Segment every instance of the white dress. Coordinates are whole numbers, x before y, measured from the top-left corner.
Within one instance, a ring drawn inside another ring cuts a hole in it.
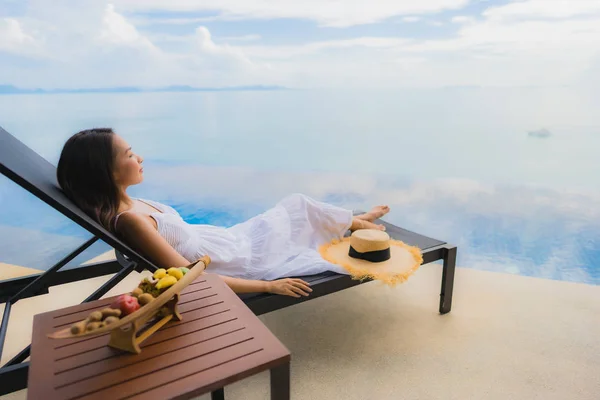
[[[318,201],[301,194],[293,194],[283,199],[271,209],[248,220],[228,228],[202,224],[190,224],[184,221],[174,208],[151,200],[137,199],[160,210],[149,215],[156,221],[159,234],[188,261],[192,262],[205,255],[210,255],[211,261],[206,272],[247,279],[272,280],[285,277],[310,275],[330,271],[347,274],[344,269],[323,259],[318,252],[319,246],[336,238],[341,239],[352,224],[353,211]]]

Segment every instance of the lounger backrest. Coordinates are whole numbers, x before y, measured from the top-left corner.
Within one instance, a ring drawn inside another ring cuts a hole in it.
[[[56,175],[56,167],[42,157],[6,131],[0,126],[0,172],[19,185],[106,243],[127,256],[133,261],[145,265],[153,265],[152,263],[140,255],[95,221],[86,214],[70,200],[66,196],[58,185]]]

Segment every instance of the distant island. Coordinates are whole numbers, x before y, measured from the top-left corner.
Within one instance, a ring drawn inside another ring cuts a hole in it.
[[[543,128],[538,130],[533,131],[529,131],[528,134],[529,137],[546,138],[550,137],[552,135],[550,131],[547,129]]]
[[[39,89],[41,88],[29,89],[21,88],[11,85],[0,85],[0,95],[5,94],[58,94],[101,93],[132,93],[155,92],[211,92],[220,91],[263,91],[288,90],[288,88],[277,86],[267,86],[263,85],[245,86],[219,87],[195,87],[184,85],[174,85],[170,86],[153,88],[131,87],[84,88],[72,89]]]

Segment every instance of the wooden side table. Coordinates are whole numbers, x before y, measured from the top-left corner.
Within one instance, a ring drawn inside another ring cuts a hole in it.
[[[213,399],[222,399],[224,386],[266,370],[271,372],[271,400],[290,399],[290,353],[217,275],[204,274],[182,292],[179,309],[183,317],[182,321],[168,323],[141,344],[142,354],[131,354],[107,346],[110,334],[83,338],[58,340],[48,339],[46,334],[85,318],[92,310],[99,310],[109,305],[113,299],[104,299],[36,315],[34,319],[28,387],[28,399],[145,399],[188,399],[211,391]]]

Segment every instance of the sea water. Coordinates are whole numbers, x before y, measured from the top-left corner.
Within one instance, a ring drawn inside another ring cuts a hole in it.
[[[56,166],[63,143],[74,132],[93,127],[111,127],[126,139],[144,159],[144,183],[131,189],[132,195],[157,200],[175,207],[188,222],[231,226],[273,206],[281,197],[297,191],[350,209],[366,209],[375,204],[390,204],[389,222],[458,246],[458,266],[553,279],[600,284],[600,156],[600,97],[593,92],[563,88],[448,88],[438,89],[366,90],[300,90],[164,93],[115,93],[0,96],[0,125]],[[0,176],[0,261],[45,270],[91,235],[7,179]],[[85,261],[108,248],[100,243],[73,262]]]

